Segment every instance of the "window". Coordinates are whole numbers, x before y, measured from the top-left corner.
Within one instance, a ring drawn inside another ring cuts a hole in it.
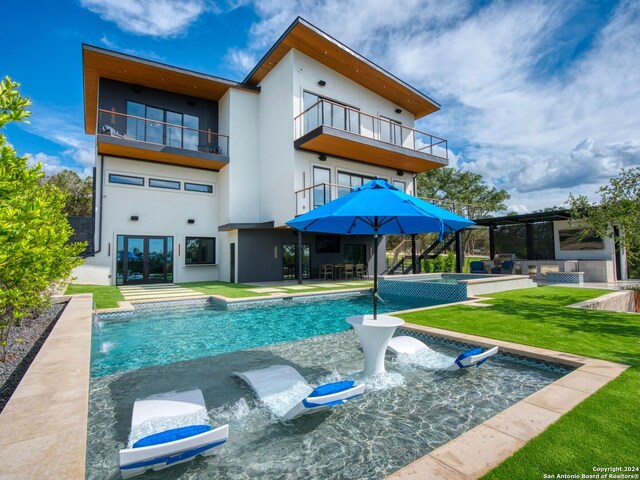
[[[381,115],[380,128],[380,140],[397,145],[402,145],[402,127],[401,122],[390,118],[385,117]]]
[[[314,107],[304,115],[305,119],[304,132],[307,133],[320,125],[327,125],[347,131],[355,133],[360,133],[360,115],[357,110],[345,104],[324,98],[309,92],[303,92],[303,110]]]
[[[355,188],[359,187],[373,179],[373,177],[366,176],[357,174],[353,174],[345,172],[338,172],[338,183],[340,186],[338,189],[338,197],[345,195],[351,192]]]
[[[186,237],[185,258],[185,263],[188,265],[208,265],[215,264],[215,238],[201,237]]]
[[[174,181],[154,179],[149,179],[149,187],[162,188],[169,189],[180,190],[180,181]]]
[[[144,178],[124,175],[114,174],[109,174],[109,182],[112,183],[130,185],[140,186],[144,186]]]
[[[394,180],[393,181],[393,186],[397,188],[399,190],[404,193],[406,193],[406,185],[404,181]]]
[[[208,193],[212,193],[213,191],[213,186],[211,185],[199,184],[193,183],[189,183],[185,182],[184,187],[185,191],[190,191]]]
[[[127,129],[127,138],[192,150],[198,150],[199,136],[199,118],[194,116],[166,110],[128,101],[127,106]]]
[[[331,201],[331,187],[330,182],[331,173],[329,169],[318,167],[313,167],[313,182],[314,187],[313,192],[313,208],[316,208],[325,204]]]

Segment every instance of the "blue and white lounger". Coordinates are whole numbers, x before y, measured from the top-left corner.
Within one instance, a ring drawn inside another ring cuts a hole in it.
[[[228,424],[214,429],[209,424],[210,420],[208,416],[202,392],[197,389],[192,391],[166,393],[135,401],[133,409],[131,431],[127,448],[120,450],[119,455],[121,474],[124,479],[142,474],[148,470],[159,470],[191,460],[199,454],[205,456],[211,455],[225,443],[228,437]]]
[[[351,380],[332,383],[320,386],[314,389],[310,387],[303,377],[293,367],[284,365],[275,365],[262,369],[233,374],[246,382],[256,393],[262,402],[269,407],[276,416],[289,420],[307,414],[314,413],[340,405],[364,393],[365,384],[357,385]]]
[[[479,366],[487,360],[491,356],[499,352],[497,346],[485,351],[479,347],[464,352],[457,357],[452,365],[445,369],[453,371],[474,366]],[[430,350],[429,347],[419,340],[410,336],[398,336],[392,338],[389,342],[387,349],[394,354],[404,354],[413,355],[425,350]]]

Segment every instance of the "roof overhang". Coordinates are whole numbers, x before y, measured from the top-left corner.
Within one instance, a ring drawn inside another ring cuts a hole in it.
[[[544,222],[567,220],[571,218],[571,210],[560,209],[562,210],[544,211],[527,214],[511,215],[500,217],[492,217],[473,220],[477,225],[487,227],[494,227],[510,225],[525,224]]]
[[[291,49],[295,49],[305,54],[390,101],[399,107],[412,113],[417,119],[441,109],[440,105],[432,99],[354,51],[300,17],[298,17],[271,48],[242,82],[251,86],[257,86]]]
[[[231,88],[238,88],[258,92],[258,89],[232,81],[151,61],[93,46],[82,44],[84,100],[85,132],[91,134],[95,134],[97,113],[99,84],[100,77],[195,97],[217,101]]]
[[[230,223],[218,226],[218,231],[244,230],[263,229],[269,229],[274,228],[274,221],[266,221],[268,222],[256,223]]]

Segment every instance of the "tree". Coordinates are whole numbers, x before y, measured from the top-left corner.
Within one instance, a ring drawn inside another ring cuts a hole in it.
[[[4,359],[10,330],[15,322],[34,313],[48,305],[52,285],[67,279],[73,268],[82,262],[77,256],[84,248],[85,244],[66,244],[73,232],[62,212],[67,196],[52,184],[41,185],[40,180],[43,175],[40,164],[33,167],[28,167],[27,158],[19,156],[16,151],[7,141],[4,135],[0,135],[0,360]],[[10,122],[25,121],[30,114],[26,109],[30,104],[29,100],[21,96],[17,89],[19,85],[7,77],[0,84],[0,129]]]
[[[577,197],[570,195],[568,202],[572,212],[572,218],[586,225],[585,235],[594,234],[602,237],[609,236],[626,248],[631,278],[640,278],[640,166],[627,169],[622,169],[619,175],[610,179],[609,184],[601,187],[598,191],[600,195],[600,202],[594,205],[589,202],[586,196],[582,195]],[[612,226],[617,226],[622,235],[617,236]]]
[[[419,174],[417,180],[418,197],[439,199],[473,206],[469,211],[456,213],[464,213],[475,218],[481,218],[490,213],[502,210],[506,210],[507,206],[504,202],[511,197],[505,190],[491,187],[484,182],[482,175],[460,169],[445,167]]]
[[[446,167],[419,174],[417,180],[418,197],[444,200],[451,203],[444,203],[442,207],[469,218],[483,218],[494,212],[508,209],[504,202],[511,197],[505,190],[491,187],[484,182],[482,175],[460,169]],[[486,229],[467,231],[463,237],[465,252],[473,254],[480,246],[488,250],[488,241]]]
[[[93,205],[93,181],[91,177],[82,178],[75,172],[67,169],[51,176],[42,178],[40,183],[54,185],[63,192],[67,193],[67,202],[62,212],[68,216],[91,216]]]

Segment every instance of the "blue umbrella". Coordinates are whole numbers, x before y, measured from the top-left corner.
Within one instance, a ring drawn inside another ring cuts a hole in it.
[[[415,197],[405,194],[384,180],[376,179],[335,200],[285,223],[297,230],[348,235],[374,235],[375,240],[374,257],[374,284],[373,297],[374,319],[377,315],[377,239],[379,234],[413,234],[434,232],[439,233],[441,240],[445,233],[457,231],[475,224],[469,220]]]

